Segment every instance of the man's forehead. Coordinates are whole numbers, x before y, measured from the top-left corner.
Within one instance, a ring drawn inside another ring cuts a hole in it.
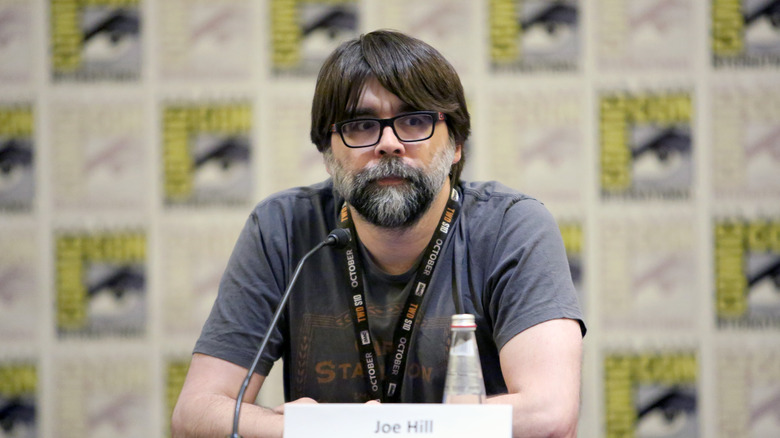
[[[382,113],[398,113],[418,110],[420,109],[402,100],[396,95],[385,88],[374,78],[370,78],[363,86],[361,90],[359,99],[355,108],[354,115],[369,115],[376,116]]]

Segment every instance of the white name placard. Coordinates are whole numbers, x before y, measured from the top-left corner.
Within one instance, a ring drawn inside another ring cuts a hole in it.
[[[284,421],[284,438],[397,438],[404,437],[427,438],[511,438],[512,432],[511,405],[423,404],[292,404],[285,406]]]

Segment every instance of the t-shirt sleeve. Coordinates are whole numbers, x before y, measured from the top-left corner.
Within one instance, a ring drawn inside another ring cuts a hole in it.
[[[256,208],[247,220],[234,248],[220,283],[217,297],[193,351],[226,360],[246,368],[250,367],[281,298],[285,282],[287,238],[283,232],[262,233],[261,222],[265,222]],[[280,357],[283,350],[281,330],[277,326],[255,371],[262,375],[267,375],[275,361]]]
[[[498,350],[515,335],[535,325],[552,319],[567,318],[579,321],[584,336],[585,326],[570,272],[561,234],[553,217],[541,203],[531,198],[524,198],[513,203],[505,211],[499,227],[491,259],[487,290],[490,291],[487,304],[493,323],[493,334]]]

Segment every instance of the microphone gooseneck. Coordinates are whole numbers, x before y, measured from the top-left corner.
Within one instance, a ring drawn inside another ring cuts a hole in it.
[[[238,393],[234,414],[232,434],[227,438],[242,438],[238,433],[238,428],[241,404],[245,393],[254,372],[265,349],[272,332],[274,330],[283,311],[292,289],[305,262],[310,256],[325,246],[332,246],[338,248],[344,248],[351,240],[351,234],[349,230],[344,228],[337,228],[330,232],[327,238],[318,244],[301,258],[298,264],[287,288],[281,298],[280,302],[258,350]]]

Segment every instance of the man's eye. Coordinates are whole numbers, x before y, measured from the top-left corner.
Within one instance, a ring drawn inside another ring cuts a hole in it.
[[[402,124],[406,126],[413,127],[417,127],[423,125],[427,123],[426,116],[409,116],[401,119]]]
[[[376,124],[374,121],[370,121],[366,120],[367,121],[359,121],[348,123],[342,126],[342,131],[345,133],[357,133],[369,131],[375,128]]]

